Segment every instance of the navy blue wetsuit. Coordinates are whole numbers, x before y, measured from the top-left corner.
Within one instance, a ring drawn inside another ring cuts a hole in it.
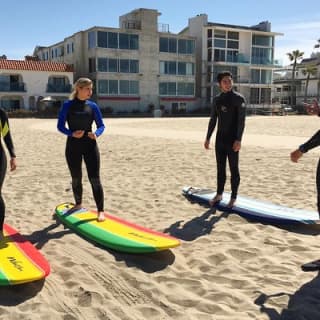
[[[240,182],[239,163],[239,153],[233,150],[233,145],[235,141],[241,141],[245,124],[245,115],[246,111],[245,104],[245,100],[243,96],[237,92],[232,90],[228,92],[220,94],[214,98],[211,115],[208,127],[206,139],[210,140],[212,134],[218,120],[218,126],[216,136],[215,148],[217,167],[217,194],[222,195],[224,189],[226,178],[226,162],[228,158],[231,175],[231,198],[236,199]]]
[[[97,137],[101,135],[105,128],[100,110],[97,104],[90,100],[80,100],[76,98],[64,103],[59,113],[57,126],[58,130],[68,136],[67,140],[65,153],[67,162],[72,178],[72,187],[76,204],[81,204],[82,200],[83,187],[82,186],[82,159],[84,160],[87,170],[89,180],[91,184],[94,197],[98,211],[104,211],[104,195],[102,185],[100,179],[100,156],[96,140],[92,139],[88,137],[88,132],[92,132],[92,125],[94,121],[97,127],[95,134]],[[78,130],[84,130],[85,132],[84,136],[80,138],[72,137],[72,133]],[[68,127],[65,126],[67,122]]]
[[[5,151],[3,147],[1,141],[0,143],[0,231],[4,230],[3,229],[4,220],[5,216],[5,204],[2,195],[2,187],[4,180],[6,172],[7,166],[7,161]],[[2,136],[4,140],[6,146],[9,152],[11,158],[16,157],[12,140],[9,128],[8,118],[4,110],[0,109],[0,136]]]
[[[299,147],[299,150],[304,153],[320,145],[320,130],[319,130],[306,142]],[[317,167],[316,179],[317,191],[317,204],[319,215],[320,213],[320,159],[319,159]]]

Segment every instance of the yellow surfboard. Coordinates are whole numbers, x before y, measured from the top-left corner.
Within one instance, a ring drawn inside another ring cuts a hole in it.
[[[64,203],[57,206],[55,211],[60,220],[76,232],[87,238],[104,246],[115,250],[132,253],[144,253],[160,251],[179,246],[181,241],[172,236],[137,225],[106,213],[105,215],[106,220],[102,222],[97,222],[97,212],[82,208],[77,210],[73,210],[73,204],[69,203]]]
[[[4,236],[0,241],[0,285],[4,286],[7,285],[14,285],[39,280],[47,276],[50,272],[50,267],[48,262],[38,250],[17,231],[7,224],[4,224]]]

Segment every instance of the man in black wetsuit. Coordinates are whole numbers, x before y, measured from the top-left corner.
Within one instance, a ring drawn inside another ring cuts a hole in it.
[[[319,130],[307,141],[303,144],[298,147],[298,149],[294,150],[290,155],[292,161],[294,162],[298,162],[298,161],[303,155],[303,154],[316,147],[320,145],[320,130]],[[317,167],[316,179],[317,191],[317,208],[320,216],[320,159],[319,159]]]
[[[239,151],[241,147],[241,141],[245,125],[245,118],[246,110],[244,97],[240,94],[232,89],[233,83],[232,74],[227,71],[218,74],[217,79],[221,93],[213,99],[212,110],[204,145],[205,149],[209,149],[211,136],[218,120],[218,126],[216,136],[215,148],[217,167],[217,192],[215,196],[210,202],[212,206],[222,199],[226,178],[226,163],[228,158],[231,175],[231,197],[227,207],[233,207],[236,200],[240,182],[239,163]]]
[[[316,147],[320,145],[320,130],[318,130],[310,139],[303,144],[299,146],[296,150],[292,151],[290,155],[291,161],[296,163],[303,155],[303,154]],[[317,165],[316,179],[317,193],[317,208],[320,217],[320,158]],[[313,271],[320,270],[320,259],[302,265],[302,271]],[[317,101],[315,101],[313,107],[307,106],[307,112],[312,115],[316,115],[320,116],[320,110]]]

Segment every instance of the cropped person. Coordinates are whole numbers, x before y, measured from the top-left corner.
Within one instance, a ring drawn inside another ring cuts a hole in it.
[[[0,108],[0,134],[4,140],[5,144],[10,156],[10,170],[12,171],[16,170],[17,165],[16,162],[16,156],[12,139],[10,131],[8,117],[4,110]],[[3,228],[5,217],[5,204],[4,200],[2,196],[2,188],[7,169],[7,160],[4,148],[0,140],[0,237],[3,237]]]

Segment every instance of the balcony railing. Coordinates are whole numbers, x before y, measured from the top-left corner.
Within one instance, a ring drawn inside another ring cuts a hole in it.
[[[70,93],[71,91],[72,86],[70,84],[66,85],[56,85],[48,83],[47,86],[47,90],[45,90],[49,93]]]
[[[0,82],[0,92],[22,92],[26,91],[25,88],[25,84],[21,82],[20,83],[16,82],[11,83],[7,82]]]

